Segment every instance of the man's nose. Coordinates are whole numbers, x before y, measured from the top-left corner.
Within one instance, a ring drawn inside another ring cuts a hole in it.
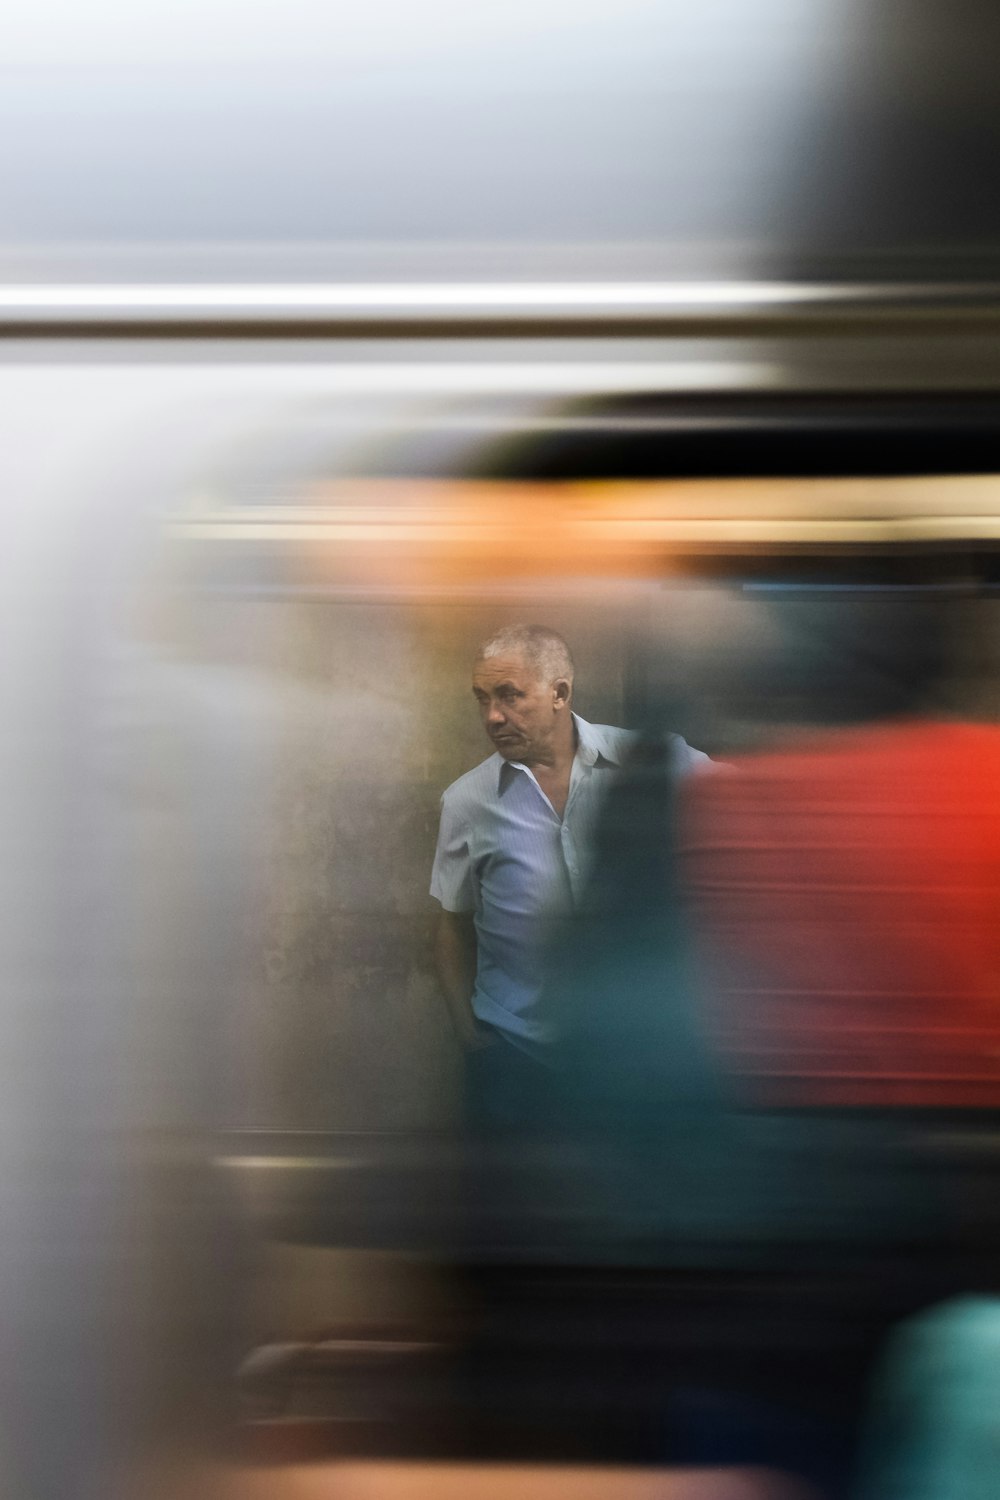
[[[488,708],[487,713],[487,723],[491,725],[498,725],[504,722],[505,715],[502,706],[498,703],[491,703]]]

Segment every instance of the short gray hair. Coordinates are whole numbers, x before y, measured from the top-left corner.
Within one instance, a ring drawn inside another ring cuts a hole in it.
[[[508,654],[520,655],[535,671],[540,679],[550,683],[562,678],[573,684],[574,666],[568,645],[558,633],[546,626],[517,624],[501,628],[482,643],[477,654],[477,661]]]

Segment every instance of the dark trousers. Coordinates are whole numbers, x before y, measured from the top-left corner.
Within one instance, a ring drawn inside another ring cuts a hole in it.
[[[488,1044],[466,1054],[465,1111],[467,1129],[474,1135],[492,1138],[501,1133],[518,1132],[535,1133],[545,1128],[550,1116],[555,1078],[553,1070],[509,1041],[495,1029]]]

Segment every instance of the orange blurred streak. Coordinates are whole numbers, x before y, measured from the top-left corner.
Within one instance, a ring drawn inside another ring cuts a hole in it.
[[[450,584],[513,577],[603,574],[632,578],[660,577],[683,555],[768,547],[794,550],[1000,536],[1000,481],[989,475],[945,479],[705,480],[538,484],[496,481],[352,480],[312,485],[295,505],[207,508],[170,522],[167,535],[178,545],[223,544],[243,549],[269,546],[300,561],[306,578],[382,584]]]
[[[747,1468],[651,1470],[549,1465],[534,1466],[509,1464],[337,1462],[223,1469],[182,1476],[174,1473],[162,1488],[154,1481],[145,1492],[147,1500],[219,1500],[315,1500],[458,1500],[592,1500],[809,1500],[814,1492],[801,1482],[773,1471]]]

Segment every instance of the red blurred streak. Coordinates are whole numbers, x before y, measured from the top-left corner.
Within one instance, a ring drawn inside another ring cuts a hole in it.
[[[757,1101],[784,1105],[998,1107],[1000,1097],[1000,728],[915,722],[837,734],[791,751],[745,758],[734,774],[693,783],[685,810],[683,860],[709,984],[712,1028],[721,1051]]]

